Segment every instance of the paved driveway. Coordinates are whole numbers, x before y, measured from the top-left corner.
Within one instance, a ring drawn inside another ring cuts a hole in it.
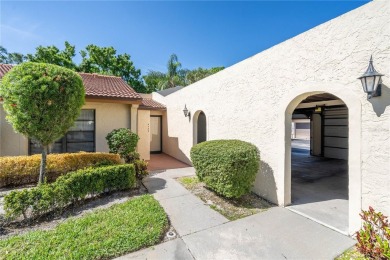
[[[229,221],[218,213],[211,209],[195,196],[182,187],[174,178],[194,174],[194,169],[190,167],[181,169],[168,170],[148,178],[145,183],[149,190],[161,204],[164,208],[178,234],[178,238],[153,247],[123,256],[119,259],[219,259],[223,260],[234,259],[333,259],[346,249],[354,245],[354,240],[293,212],[283,208],[275,207],[261,213],[235,221]]]

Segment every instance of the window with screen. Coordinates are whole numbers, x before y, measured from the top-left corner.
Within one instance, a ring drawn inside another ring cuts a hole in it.
[[[69,153],[82,151],[89,152],[95,152],[95,110],[87,109],[82,109],[79,118],[75,122],[74,126],[70,128],[66,135],[58,140],[52,145],[50,149],[50,153]],[[34,154],[41,153],[42,148],[38,145],[32,140],[30,140],[30,154]]]

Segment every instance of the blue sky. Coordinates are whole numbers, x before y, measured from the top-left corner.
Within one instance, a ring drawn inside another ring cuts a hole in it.
[[[196,2],[182,1],[150,1],[144,2],[132,1],[0,1],[1,26],[0,44],[11,52],[32,53],[38,45],[55,45],[61,49],[67,39],[79,51],[91,43],[100,46],[113,46],[120,53],[129,53],[136,67],[141,69],[144,75],[150,69],[164,71],[168,57],[173,53],[177,54],[183,66],[190,69],[200,67],[229,66],[307,30],[367,3],[368,1],[253,1],[246,2],[230,1],[200,1]]]

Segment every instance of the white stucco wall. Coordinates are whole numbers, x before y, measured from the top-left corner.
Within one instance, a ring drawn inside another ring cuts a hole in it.
[[[189,162],[189,155],[193,142],[193,121],[183,116],[183,110],[185,103],[193,116],[200,109],[206,114],[208,139],[241,139],[255,144],[260,150],[262,165],[254,189],[257,193],[278,204],[285,205],[289,203],[288,185],[289,181],[286,175],[290,171],[289,158],[290,151],[288,138],[291,132],[291,114],[295,107],[306,96],[300,94],[329,92],[339,97],[347,104],[350,114],[350,159],[349,163],[350,185],[350,229],[356,229],[360,221],[357,215],[361,207],[365,209],[370,205],[390,216],[390,59],[390,1],[373,1],[359,8],[308,31],[260,53],[166,97],[154,93],[153,98],[167,106],[167,135],[164,139],[171,140],[169,149],[164,145],[164,152],[185,162]],[[386,75],[383,79],[382,96],[368,100],[357,77],[365,72],[371,53],[373,56],[375,69]]]

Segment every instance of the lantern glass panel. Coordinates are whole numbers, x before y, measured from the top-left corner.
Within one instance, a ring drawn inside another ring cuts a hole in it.
[[[376,76],[367,76],[366,79],[366,83],[367,93],[372,93],[374,91],[375,77]]]
[[[374,87],[375,88],[374,91],[376,91],[376,89],[377,89],[380,82],[381,76],[375,76],[375,80]]]
[[[363,89],[364,92],[367,93],[367,88],[366,79],[367,78],[363,77],[362,76],[361,81]]]

